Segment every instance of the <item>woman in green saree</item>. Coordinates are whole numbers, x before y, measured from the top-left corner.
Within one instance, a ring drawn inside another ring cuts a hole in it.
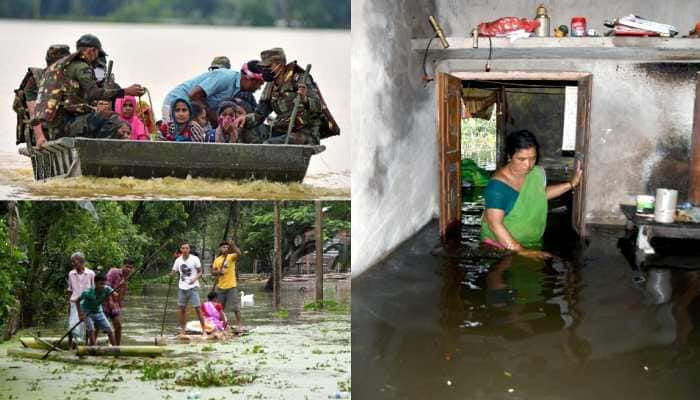
[[[506,143],[507,164],[496,171],[492,176],[485,191],[486,208],[482,219],[481,238],[484,243],[498,248],[510,250],[525,255],[548,255],[540,251],[547,220],[547,201],[574,189],[580,183],[582,172],[580,164],[575,172],[573,179],[569,182],[546,186],[546,176],[543,168],[536,165],[538,160],[539,146],[535,135],[525,129],[507,135]]]

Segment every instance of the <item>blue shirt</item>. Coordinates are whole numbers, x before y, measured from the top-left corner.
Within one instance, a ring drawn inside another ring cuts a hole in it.
[[[222,100],[233,96],[240,92],[240,85],[241,75],[239,71],[233,71],[229,69],[219,68],[199,75],[179,85],[168,93],[164,99],[164,103],[172,107],[172,103],[179,98],[189,99],[188,94],[197,86],[201,87],[206,95],[206,102],[209,107],[216,112]]]

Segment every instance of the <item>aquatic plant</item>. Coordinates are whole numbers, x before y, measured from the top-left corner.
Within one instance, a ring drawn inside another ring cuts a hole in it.
[[[343,392],[351,392],[351,381],[352,380],[348,379],[344,381],[338,381],[337,384],[338,391]]]
[[[321,311],[336,314],[350,314],[350,305],[346,303],[339,303],[335,301],[331,300],[324,300],[320,302],[315,302],[309,303],[304,306],[304,309],[308,311]]]
[[[216,350],[212,345],[206,345],[201,348],[202,353],[203,352],[212,352]]]
[[[141,368],[142,376],[138,378],[143,381],[152,380],[157,380],[174,378],[176,374],[174,370],[178,367],[175,363],[167,362],[144,362]]]
[[[285,319],[289,318],[289,311],[287,310],[279,310],[275,312],[272,315],[278,318]]]
[[[258,376],[254,374],[248,374],[233,370],[215,370],[211,363],[207,363],[204,368],[188,370],[181,376],[176,379],[175,384],[183,386],[212,387],[213,386],[238,386],[253,383]]]
[[[265,350],[262,345],[258,344],[255,344],[252,348],[248,349],[245,349],[244,353],[249,353],[256,354],[265,353]]]

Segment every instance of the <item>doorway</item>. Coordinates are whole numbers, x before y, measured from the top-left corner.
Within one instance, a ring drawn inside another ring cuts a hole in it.
[[[525,128],[534,121],[531,115],[529,121],[523,122],[523,118],[513,119],[513,113],[524,116],[530,102],[542,103],[543,96],[553,99],[558,96],[563,102],[561,112],[567,112],[558,127],[554,124],[546,129],[549,133],[540,140],[546,144],[550,157],[546,158],[544,168],[554,172],[550,181],[561,179],[575,170],[575,163],[583,162],[584,176],[580,186],[572,196],[572,226],[580,236],[585,236],[585,202],[587,161],[589,153],[592,75],[588,73],[568,72],[507,71],[503,72],[463,72],[441,73],[437,74],[437,124],[440,172],[440,235],[444,240],[459,230],[461,224],[462,154],[462,117],[472,118],[480,113],[483,117],[495,118],[495,138],[491,140],[483,139],[487,143],[495,142],[494,168],[503,164],[504,138],[508,132]],[[509,108],[509,101],[517,97],[526,98],[526,101],[518,101],[516,107]],[[488,111],[492,103],[495,107],[490,116]]]

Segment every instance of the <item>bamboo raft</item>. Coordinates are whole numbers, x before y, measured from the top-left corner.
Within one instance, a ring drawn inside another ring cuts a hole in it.
[[[262,179],[281,182],[301,182],[306,174],[311,156],[325,151],[325,146],[210,143],[186,142],[157,142],[105,139],[75,138],[70,137],[47,142],[41,151],[25,146],[20,147],[19,153],[31,159],[35,180],[63,177],[88,176],[117,178],[127,176],[145,179],[168,177],[197,177],[244,180],[249,179]]]
[[[122,346],[88,346],[78,345],[75,351],[69,351],[67,347],[67,342],[62,342],[58,347],[60,350],[56,353],[49,354],[48,359],[54,358],[59,361],[65,361],[83,356],[108,356],[131,357],[158,357],[173,351],[160,346],[146,345]],[[18,356],[27,358],[40,359],[58,340],[54,338],[45,338],[23,337],[19,339],[23,347],[19,349],[8,349],[8,355]]]
[[[20,342],[25,348],[38,349],[42,349],[47,350],[57,343],[59,339],[58,337],[45,337],[41,338],[29,337],[20,337]],[[104,337],[97,338],[97,345],[108,345],[108,338]],[[68,342],[69,341],[65,340],[56,347],[61,350],[68,350]]]

